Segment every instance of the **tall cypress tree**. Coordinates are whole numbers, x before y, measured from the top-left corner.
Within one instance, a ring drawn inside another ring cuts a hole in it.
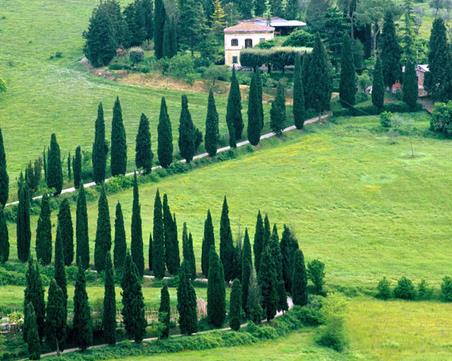
[[[164,26],[166,15],[164,1],[162,0],[155,0],[154,23],[154,45],[155,55],[157,59],[163,58],[163,46]]]
[[[149,237],[148,257],[148,262],[149,270],[151,271],[153,270],[152,263],[152,242],[153,244],[152,237],[152,232],[150,232]]]
[[[164,97],[162,97],[161,104],[159,120],[158,129],[158,157],[160,165],[164,168],[170,167],[173,159],[173,144],[172,129],[171,124],[167,110],[166,101]]]
[[[183,261],[179,275],[179,283],[177,289],[177,308],[179,315],[179,325],[181,333],[185,335],[190,335],[198,331],[197,318],[197,304],[196,293],[190,279],[190,272],[186,263]]]
[[[105,179],[106,173],[106,166],[108,150],[108,146],[105,139],[105,124],[103,108],[102,103],[99,103],[97,113],[97,117],[95,123],[95,137],[92,149],[93,176],[95,183],[97,184],[103,183]]]
[[[277,89],[277,94],[275,99],[272,103],[270,115],[270,126],[273,132],[278,135],[281,135],[284,128],[286,124],[286,117],[285,94],[285,90],[282,82],[279,82]]]
[[[79,188],[81,183],[82,165],[82,160],[81,147],[77,146],[75,153],[75,156],[72,163],[74,179],[74,186],[75,188]]]
[[[8,229],[5,218],[4,211],[2,207],[0,207],[0,263],[4,263],[8,261],[9,257],[10,249],[9,237],[8,233]]]
[[[283,277],[285,285],[286,291],[290,292],[292,288],[293,259],[293,254],[299,249],[298,242],[295,236],[288,226],[284,225],[284,229],[282,235],[280,245],[282,261],[282,267]]]
[[[152,269],[155,277],[160,279],[164,277],[165,273],[165,255],[164,232],[163,216],[162,209],[162,205],[159,190],[157,190],[154,204],[153,227],[152,256]]]
[[[71,163],[72,159],[70,152],[69,151],[67,158],[67,176],[70,181],[72,178],[72,167]]]
[[[16,225],[17,245],[17,251],[18,257],[21,262],[27,262],[30,255],[30,242],[31,238],[30,219],[30,195],[27,183],[23,179],[21,174],[21,178],[19,181],[19,185],[18,196],[19,202],[17,210],[17,221]]]
[[[111,249],[111,228],[109,210],[107,197],[104,188],[102,187],[98,203],[98,213],[96,233],[95,243],[95,247],[94,260],[96,270],[100,272],[104,270],[106,253]]]
[[[276,276],[277,276],[277,294],[278,298],[277,307],[278,311],[286,311],[288,308],[287,297],[284,280],[283,276],[281,251],[279,243],[279,239],[276,225],[274,225],[271,238],[268,243],[270,246],[273,258]]]
[[[9,178],[7,170],[6,155],[4,147],[4,144],[2,130],[0,127],[0,206],[3,207],[6,205],[8,199],[9,193]]]
[[[59,287],[63,293],[64,299],[64,303],[65,321],[66,323],[67,309],[67,298],[68,300],[67,283],[64,262],[63,244],[61,236],[61,232],[57,231],[55,245],[54,277]]]
[[[269,242],[271,235],[271,229],[270,222],[268,216],[268,214],[266,214],[264,218],[264,226],[263,239],[264,247]]]
[[[74,256],[73,228],[70,206],[68,199],[64,199],[60,205],[58,216],[58,223],[57,232],[60,232],[60,236],[62,240],[63,244],[64,263],[67,267],[72,264]]]
[[[195,129],[190,112],[188,108],[188,100],[186,95],[182,95],[181,102],[181,110],[179,126],[179,138],[178,142],[180,154],[183,159],[185,159],[187,163],[191,162],[195,153]]]
[[[37,323],[36,314],[32,303],[28,303],[25,308],[24,317],[24,326],[23,324],[24,336],[26,333],[26,338],[25,340],[27,344],[29,356],[29,360],[40,360],[41,348],[40,340],[38,332],[38,327]]]
[[[151,147],[151,136],[149,126],[149,121],[147,117],[142,113],[141,115],[139,127],[136,139],[135,160],[135,164],[138,169],[143,169],[144,173],[150,173],[152,169],[153,154]]]
[[[340,80],[339,91],[340,99],[342,106],[347,107],[353,106],[356,100],[355,97],[357,89],[356,78],[356,72],[354,62],[353,52],[352,47],[352,41],[348,34],[344,34],[343,38],[341,60],[341,67]]]
[[[380,57],[378,57],[374,69],[373,74],[372,97],[372,103],[379,111],[383,110],[384,104],[384,82],[382,70]]]
[[[233,281],[230,299],[229,323],[232,330],[237,331],[240,329],[241,319],[241,308],[242,310],[241,303],[242,301],[241,286],[240,282],[237,278]]]
[[[44,265],[49,265],[51,261],[52,255],[52,247],[51,214],[48,195],[44,193],[41,203],[41,208],[36,231],[36,254],[38,262]]]
[[[233,261],[234,253],[234,248],[233,244],[232,233],[230,224],[229,213],[228,205],[226,195],[224,198],[220,223],[220,258],[224,268],[224,274],[226,282],[231,281],[234,277]]]
[[[270,244],[267,244],[263,251],[261,257],[260,270],[258,276],[262,294],[262,304],[265,311],[266,317],[268,321],[269,321],[275,317],[278,306],[278,283],[275,262]]]
[[[418,81],[416,73],[416,65],[412,60],[408,60],[405,67],[404,78],[402,90],[403,96],[403,101],[408,105],[409,109],[413,111],[416,109],[418,94]]]
[[[134,178],[133,191],[133,204],[131,226],[131,253],[132,259],[136,266],[138,272],[138,276],[142,277],[144,273],[144,264],[143,243],[142,230],[141,207],[139,201],[139,194],[137,177],[135,172]]]
[[[62,289],[57,284],[56,280],[52,280],[49,287],[48,294],[48,300],[46,310],[46,340],[52,348],[55,347],[57,351],[58,356],[63,349],[66,332],[66,316],[65,297]]]
[[[183,261],[185,262],[188,269],[190,278],[195,280],[196,276],[196,264],[193,247],[193,241],[191,233],[188,233],[187,225],[184,221],[183,228],[182,238],[183,246]]]
[[[170,297],[168,289],[168,285],[165,284],[161,290],[160,302],[159,313],[159,321],[161,324],[160,339],[164,339],[169,337],[171,311],[170,306]]]
[[[302,66],[303,59],[300,55],[295,57],[295,66],[293,84],[293,111],[294,123],[297,129],[302,129],[304,125],[305,116],[305,99],[304,94],[303,75],[302,71],[303,65]]]
[[[292,286],[291,290],[292,300],[295,305],[303,306],[307,305],[308,301],[307,276],[303,252],[299,249],[294,252],[293,258],[293,269],[291,285]]]
[[[205,146],[206,150],[210,157],[216,156],[219,140],[219,132],[218,113],[216,108],[215,101],[212,89],[211,88],[209,92],[207,113],[205,127],[206,127],[205,140]]]
[[[111,136],[111,170],[112,176],[123,175],[126,173],[127,163],[127,147],[126,134],[123,121],[122,115],[122,111],[120,102],[119,97],[117,97],[114,106],[113,110],[113,114]]]
[[[63,178],[61,158],[60,148],[57,141],[55,133],[52,133],[50,143],[48,154],[47,165],[47,186],[50,188],[54,188],[56,195],[60,194],[62,189],[63,183]]]
[[[401,80],[401,56],[402,52],[396,32],[396,29],[393,17],[392,11],[388,11],[385,13],[384,20],[383,29],[380,40],[381,44],[380,46],[381,52],[380,54],[384,84],[388,87],[391,87],[396,81]]]
[[[107,252],[105,263],[104,290],[102,324],[103,336],[106,343],[113,346],[116,342],[116,306],[115,283],[115,279],[111,256],[110,252]]]
[[[36,319],[37,329],[39,335],[39,339],[42,340],[45,330],[45,310],[44,291],[38,265],[30,257],[28,264],[28,268],[26,274],[26,286],[24,294],[24,316],[26,313],[26,309],[29,304],[32,304]],[[26,341],[29,335],[27,335],[28,330],[24,327],[24,340]],[[25,324],[27,321],[25,319]]]
[[[77,200],[76,217],[76,261],[77,265],[81,265],[83,269],[88,269],[90,261],[89,246],[88,219],[88,218],[85,189],[82,183],[79,189]]]
[[[259,113],[259,121],[260,129],[262,132],[262,130],[264,126],[264,119],[263,98],[263,84],[260,70],[261,69],[257,68],[255,69],[256,81],[257,102],[257,110]]]
[[[259,144],[260,139],[261,125],[262,122],[260,108],[261,104],[259,102],[260,96],[259,98],[258,78],[259,74],[256,70],[252,77],[250,86],[249,90],[248,101],[248,121],[247,136],[250,143],[255,146]]]
[[[223,325],[225,318],[225,287],[223,266],[220,259],[216,253],[214,248],[210,248],[209,261],[208,285],[207,294],[207,310],[208,322],[215,327],[220,327]]]
[[[261,255],[263,251],[264,247],[264,225],[261,213],[262,212],[258,211],[256,225],[255,229],[254,242],[253,247],[254,253],[256,273],[258,274],[259,272]]]
[[[171,211],[169,206],[167,194],[164,194],[163,201],[163,218],[164,232],[165,254],[166,265],[169,273],[173,275],[177,274],[180,268],[180,264],[179,247],[177,237],[177,226],[172,216]]]
[[[255,323],[258,324],[261,322],[263,315],[263,310],[261,304],[262,295],[261,294],[261,290],[257,280],[256,273],[254,269],[252,269],[250,276],[247,307],[248,313],[248,318]]]
[[[74,297],[74,308],[73,325],[74,339],[75,343],[82,351],[87,349],[93,343],[93,333],[91,315],[87,292],[86,291],[86,281],[85,272],[82,266],[79,264],[75,286]]]
[[[170,58],[174,57],[177,53],[177,38],[175,21],[173,16],[169,16],[167,15],[164,23],[163,36],[163,58]]]
[[[242,113],[241,96],[239,84],[236,75],[235,66],[233,66],[230,88],[228,96],[226,116],[226,122],[228,127],[229,135],[229,145],[232,147],[236,147],[236,141],[242,138],[243,124]]]
[[[125,229],[124,222],[123,214],[121,204],[118,202],[116,206],[115,213],[115,221],[114,228],[115,232],[114,237],[114,266],[116,270],[122,271],[124,264],[126,256],[127,250]]]
[[[242,256],[242,263],[241,284],[242,288],[241,292],[242,300],[242,307],[248,316],[249,315],[248,304],[248,297],[249,293],[250,281],[251,274],[253,270],[252,255],[251,246],[248,231],[246,227],[245,231],[243,247]]]
[[[209,267],[209,257],[211,248],[215,248],[215,240],[213,224],[211,215],[210,210],[208,210],[206,219],[204,225],[204,234],[202,244],[202,249],[201,266],[202,272],[206,278],[208,277]]]

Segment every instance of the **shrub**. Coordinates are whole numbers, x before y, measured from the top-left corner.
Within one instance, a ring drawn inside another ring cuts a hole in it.
[[[416,289],[411,280],[404,276],[399,279],[397,285],[394,289],[394,297],[406,300],[413,300],[416,296]]]
[[[218,80],[225,81],[229,81],[229,77],[230,77],[229,71],[227,67],[222,65],[211,65],[205,70],[203,74],[203,78],[211,82],[212,86],[214,86],[216,81]]]
[[[189,54],[179,54],[168,60],[168,65],[167,70],[168,74],[178,79],[184,80],[191,79],[193,74],[195,73],[194,62],[192,58]]]
[[[316,259],[308,263],[307,272],[308,270],[308,278],[310,279],[314,286],[314,293],[317,294],[322,295],[325,293],[323,288],[324,284],[325,273],[324,268],[325,270],[325,264],[322,262]]]
[[[4,92],[6,92],[7,89],[6,84],[4,80],[0,78],[0,94]]]
[[[431,128],[433,131],[442,133],[446,136],[452,136],[452,100],[447,103],[436,103],[433,109],[431,121]]]
[[[260,49],[269,49],[275,46],[276,44],[275,40],[273,39],[271,40],[263,41],[259,43],[256,47]]]
[[[315,39],[315,36],[312,34],[303,29],[299,29],[292,32],[285,40],[282,45],[285,47],[313,47]]]
[[[446,302],[452,302],[452,278],[447,276],[443,278],[441,286],[441,299]]]
[[[278,69],[282,69],[286,66],[295,64],[295,59],[296,55],[303,54],[308,50],[301,48],[275,47],[274,48],[268,49],[251,48],[241,51],[240,56],[240,62],[242,66],[255,68],[267,64],[274,67]]]
[[[134,48],[130,48],[128,53],[129,55],[129,60],[133,63],[131,64],[136,65],[144,60],[144,50],[140,47],[132,47]]]
[[[383,299],[381,300],[386,300],[390,298],[391,296],[390,282],[385,278],[387,277],[382,277],[384,278],[380,280],[377,286],[377,291],[376,298]]]
[[[345,348],[347,344],[347,341],[344,328],[344,322],[342,318],[336,317],[332,317],[329,321],[325,327],[321,330],[319,335],[316,341],[319,345],[331,348],[338,352],[342,352]]]
[[[417,299],[422,300],[428,300],[432,298],[433,294],[433,289],[429,287],[427,282],[425,280],[421,280],[417,287]]]
[[[392,113],[387,111],[381,113],[379,118],[380,120],[380,124],[385,128],[390,128],[392,124]]]

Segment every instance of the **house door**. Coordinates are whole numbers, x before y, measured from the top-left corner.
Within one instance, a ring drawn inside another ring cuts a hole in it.
[[[245,48],[251,48],[253,47],[253,43],[252,39],[245,39]]]

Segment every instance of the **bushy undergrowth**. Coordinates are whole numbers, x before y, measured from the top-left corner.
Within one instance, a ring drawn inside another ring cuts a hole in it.
[[[354,116],[373,115],[377,115],[382,112],[374,106],[368,102],[355,105],[353,108],[343,108],[337,104],[332,106],[334,116]],[[395,102],[388,103],[384,105],[384,111],[388,112],[397,113],[403,113],[414,112],[422,110],[422,105],[418,104],[415,110],[410,109],[404,102],[400,101],[393,101]]]

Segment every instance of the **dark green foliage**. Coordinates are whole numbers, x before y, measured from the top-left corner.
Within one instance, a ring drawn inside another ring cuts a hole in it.
[[[165,20],[163,32],[163,58],[170,58],[174,57],[177,53],[177,35],[176,22],[173,16],[167,16]]]
[[[418,81],[416,73],[416,66],[414,62],[410,60],[407,63],[405,67],[404,77],[402,90],[403,96],[403,101],[407,104],[410,109],[414,111],[416,110],[418,94]]]
[[[446,302],[452,302],[452,278],[447,276],[443,278],[441,285],[441,299]]]
[[[226,114],[226,122],[228,127],[229,135],[229,146],[236,148],[236,141],[242,138],[243,124],[242,113],[241,96],[239,84],[236,75],[235,67],[233,67],[230,88],[228,98]]]
[[[163,48],[164,26],[166,15],[165,8],[163,0],[155,0],[154,23],[154,45],[155,55],[157,59],[163,58]]]
[[[150,173],[152,168],[153,154],[151,147],[151,136],[149,126],[149,121],[145,114],[142,113],[141,115],[139,127],[138,132],[136,137],[135,160],[135,164],[138,169],[143,169],[144,173]]]
[[[17,244],[17,251],[18,259],[22,262],[27,262],[30,255],[30,242],[31,238],[30,219],[30,195],[27,183],[23,181],[21,174],[21,179],[19,180],[18,201],[16,228]]]
[[[430,123],[430,129],[436,132],[439,132],[443,134],[447,137],[452,135],[452,101],[445,103],[439,102],[434,105],[432,113],[432,117]]]
[[[10,247],[8,231],[8,229],[5,218],[4,211],[2,207],[0,207],[0,263],[4,263],[8,261],[9,257]]]
[[[126,135],[123,121],[122,116],[122,112],[119,97],[117,97],[114,106],[113,110],[113,114],[111,136],[111,170],[112,176],[123,175],[125,174],[127,165],[127,146]]]
[[[224,268],[224,274],[226,283],[234,279],[234,266],[233,262],[234,254],[234,249],[231,229],[229,215],[229,211],[226,196],[224,198],[220,223],[220,258]]]
[[[185,335],[190,335],[193,333],[197,332],[197,302],[195,290],[190,279],[190,272],[185,262],[183,262],[181,268],[179,275],[179,283],[177,289],[177,308],[179,315],[179,325],[181,333]]]
[[[186,160],[187,164],[191,162],[195,153],[195,129],[190,112],[188,108],[188,100],[186,95],[183,94],[181,102],[181,110],[179,126],[179,139],[178,141],[180,153],[182,158]]]
[[[247,307],[248,315],[249,319],[256,324],[259,324],[261,321],[264,313],[261,304],[262,295],[260,286],[257,279],[255,270],[252,269],[250,276]]]
[[[127,25],[127,30],[129,37],[128,46],[139,46],[145,40],[146,34],[144,13],[142,12],[140,0],[136,0],[128,5],[124,10],[123,14],[125,22]]]
[[[263,239],[263,243],[264,247],[269,242],[271,235],[271,228],[269,220],[267,213],[264,218],[264,224]]]
[[[264,249],[262,253],[260,262],[259,280],[259,284],[261,288],[262,298],[262,304],[267,320],[269,321],[275,317],[278,307],[278,277],[276,269],[275,261],[273,257],[272,249],[270,244],[267,244]]]
[[[54,188],[56,195],[60,194],[62,189],[63,183],[63,177],[61,159],[60,148],[57,142],[55,132],[51,136],[50,145],[47,156],[47,185],[50,188]]]
[[[304,125],[305,113],[305,103],[304,90],[302,68],[302,60],[301,56],[297,56],[295,61],[295,65],[293,85],[293,111],[294,123],[297,129],[302,129]]]
[[[402,52],[397,35],[392,11],[388,11],[385,13],[383,29],[380,40],[381,46],[380,44],[381,53],[380,53],[383,77],[384,83],[387,87],[391,87],[396,81],[401,80],[401,54]]]
[[[303,252],[299,249],[294,252],[293,259],[293,269],[291,287],[291,293],[294,305],[306,306],[308,302],[307,279],[307,274],[305,265]]]
[[[374,68],[373,74],[372,95],[372,103],[377,109],[382,110],[384,105],[384,91],[385,93],[384,87],[383,76],[380,57],[378,57]]]
[[[219,122],[218,113],[216,108],[215,101],[212,89],[210,89],[209,93],[208,102],[208,106],[205,127],[206,127],[205,138],[205,147],[207,152],[211,157],[215,156],[217,151],[219,140]]]
[[[166,103],[164,96],[161,101],[161,105],[160,112],[158,128],[158,157],[160,165],[164,168],[169,167],[172,162],[173,158],[173,146],[172,129],[170,120],[168,115]]]
[[[66,332],[66,299],[62,290],[58,285],[56,281],[52,279],[48,292],[48,300],[46,310],[46,340],[51,347],[55,347],[58,354],[63,349]]]
[[[72,178],[72,170],[71,161],[72,157],[71,159],[71,155],[69,152],[67,159],[67,176],[70,181]]]
[[[70,206],[68,199],[64,199],[60,205],[58,216],[57,232],[60,232],[60,236],[62,240],[63,244],[64,263],[67,267],[72,264],[74,256],[73,228]]]
[[[82,183],[79,189],[77,200],[76,217],[76,261],[77,265],[81,265],[83,269],[88,269],[90,262],[89,238],[88,227],[88,218],[87,209],[85,189]]]
[[[240,329],[241,321],[241,309],[242,311],[241,302],[242,296],[240,280],[236,279],[233,281],[230,299],[229,321],[229,325],[233,331],[237,331]]]
[[[180,4],[178,28],[178,42],[181,49],[186,49],[190,50],[193,56],[195,50],[201,50],[203,45],[206,41],[205,33],[207,30],[206,20],[203,9],[202,4],[195,0],[182,0],[178,3]]]
[[[261,255],[263,251],[264,247],[264,225],[261,213],[262,212],[258,211],[257,219],[256,223],[253,248],[254,254],[255,261],[254,259],[255,264],[256,272],[259,273],[260,261]]]
[[[397,285],[394,289],[394,297],[407,300],[411,300],[415,299],[416,295],[416,290],[414,285],[411,280],[406,277],[401,277],[398,281]]]
[[[159,313],[159,321],[161,324],[162,330],[161,328],[160,339],[164,339],[169,337],[171,309],[170,308],[170,297],[167,284],[161,290],[160,302]]]
[[[145,334],[146,324],[144,305],[144,301],[142,292],[142,288],[137,271],[136,267],[130,255],[126,255],[123,278],[121,282],[122,292],[122,300],[123,308],[121,312],[123,317],[124,327],[129,338],[133,338],[136,343],[140,343],[143,339]]]
[[[29,356],[29,360],[36,360],[40,359],[41,349],[40,340],[38,332],[38,328],[36,316],[34,308],[32,303],[28,303],[25,307],[24,318],[24,324],[23,329],[26,336],[25,340],[27,344]]]
[[[86,279],[84,270],[79,264],[75,286],[74,297],[74,311],[73,324],[74,340],[76,345],[83,351],[93,343],[93,333],[90,309],[87,292],[86,291]]]
[[[45,330],[45,310],[44,291],[38,265],[30,258],[26,275],[26,286],[24,294],[24,316],[30,303],[33,307],[34,315],[38,334],[40,340],[43,338]],[[29,335],[27,334],[29,330],[24,327],[24,340],[27,341]],[[25,319],[25,323],[27,323],[27,319]]]
[[[187,225],[184,221],[183,228],[182,238],[183,246],[183,260],[189,272],[189,276],[192,280],[196,278],[196,264],[193,247],[193,241],[192,234],[187,231]]]
[[[344,320],[341,318],[336,316],[331,319],[327,324],[320,334],[316,341],[319,345],[330,348],[338,352],[342,352],[345,348],[347,344],[347,341],[345,333]]]
[[[293,262],[292,264],[293,259],[292,258],[294,254],[299,248],[297,239],[293,233],[290,228],[284,225],[284,229],[282,235],[280,245],[282,261],[282,266],[283,278],[285,283],[286,291],[290,292],[292,288]]]
[[[0,204],[3,208],[7,202],[9,194],[9,177],[7,172],[7,168],[6,157],[4,146],[4,142],[1,127],[0,130]]]
[[[377,286],[377,291],[376,298],[384,300],[386,300],[390,298],[392,294],[389,280],[385,277],[383,277],[379,282]]]
[[[123,214],[121,204],[118,202],[116,206],[115,213],[115,221],[114,228],[115,232],[114,237],[114,266],[116,270],[122,270],[125,261],[127,249],[124,222]]]
[[[429,287],[428,283],[425,280],[421,280],[417,286],[417,294],[416,299],[419,300],[428,300],[432,298],[433,293],[433,289]]]
[[[133,193],[133,206],[132,210],[131,231],[131,253],[132,259],[137,269],[137,276],[142,277],[144,273],[144,255],[142,230],[141,207],[139,200],[139,194],[137,177],[136,172],[134,176]]]
[[[208,276],[209,268],[209,257],[211,248],[215,248],[215,240],[213,224],[211,215],[210,210],[208,210],[206,219],[204,225],[204,234],[202,244],[202,248],[201,267],[203,275],[206,277]]]
[[[357,80],[352,47],[352,41],[347,33],[343,38],[341,61],[341,68],[340,79],[339,92],[341,104],[345,107],[349,107],[355,104],[355,97],[357,90]]]
[[[151,272],[153,268],[152,265],[152,242],[153,244],[152,237],[152,232],[150,232],[149,238],[148,255],[148,263],[149,269]]]
[[[173,219],[169,205],[168,200],[167,194],[164,194],[163,201],[163,219],[164,233],[165,255],[166,264],[169,274],[175,275],[179,272],[180,265],[179,246],[177,236],[177,225],[175,219]]]
[[[232,247],[233,256],[232,279],[236,278],[241,279],[242,271],[242,243],[240,239],[239,239],[236,245]]]
[[[226,314],[225,305],[225,287],[223,266],[220,259],[215,251],[213,247],[210,249],[209,260],[208,285],[207,294],[207,310],[208,322],[215,327],[221,327],[224,322]]]
[[[325,294],[324,288],[325,268],[325,264],[318,260],[316,259],[308,263],[308,277],[311,281],[313,283],[314,289],[314,293],[317,294],[321,295]]]
[[[251,144],[255,146],[259,144],[261,131],[263,122],[263,112],[261,112],[262,102],[260,83],[260,74],[258,70],[256,70],[253,75],[251,81],[248,98],[248,120],[247,137]]]
[[[58,286],[61,290],[63,294],[64,300],[64,310],[65,314],[64,318],[66,323],[68,291],[67,290],[67,282],[64,261],[63,244],[62,239],[58,230],[57,231],[55,245],[54,278]]]
[[[99,103],[98,107],[97,116],[95,124],[95,139],[93,145],[92,152],[93,174],[94,181],[98,184],[103,183],[105,179],[106,168],[106,164],[108,151],[108,146],[105,139],[105,124],[103,108],[102,103]]]
[[[79,188],[81,183],[82,165],[82,160],[81,147],[77,146],[74,159],[72,163],[74,180],[74,186],[75,188]]]
[[[141,12],[140,12],[144,18],[144,22],[145,40],[151,40],[153,37],[154,28],[153,23],[153,4],[151,0],[140,0],[139,3],[141,8]]]
[[[164,231],[163,216],[162,205],[159,190],[157,190],[154,204],[153,227],[152,254],[152,269],[155,277],[160,279],[164,277],[165,273],[165,256]]]
[[[241,294],[242,298],[242,307],[248,316],[249,315],[248,304],[248,299],[250,284],[250,279],[252,271],[253,271],[252,254],[249,236],[247,227],[245,231],[243,247],[242,256],[242,263],[241,284],[242,290]]]
[[[285,288],[285,284],[283,276],[282,263],[281,249],[279,243],[279,238],[276,225],[274,225],[273,229],[272,234],[268,243],[270,246],[273,257],[274,266],[277,277],[277,285],[278,303],[277,307],[278,311],[285,311],[288,309],[286,289]]]
[[[104,270],[104,265],[107,252],[111,250],[111,228],[109,210],[107,197],[104,188],[102,187],[98,203],[98,213],[96,233],[95,244],[95,248],[94,261],[96,270],[100,272]]]
[[[277,94],[275,99],[272,103],[270,114],[270,127],[274,133],[278,135],[282,135],[282,131],[285,127],[286,123],[286,117],[285,94],[285,90],[282,82],[279,82],[277,89]]]
[[[111,257],[110,252],[107,252],[105,263],[104,290],[103,309],[102,322],[102,326],[104,341],[108,344],[112,345],[116,343],[116,306],[115,283],[115,279]]]

